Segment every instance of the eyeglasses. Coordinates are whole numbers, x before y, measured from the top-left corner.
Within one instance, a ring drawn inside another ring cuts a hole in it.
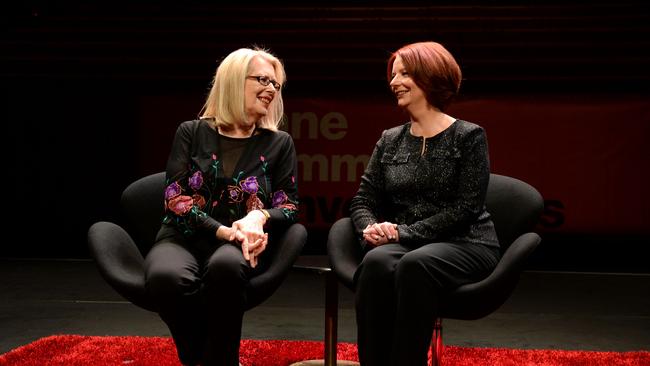
[[[262,76],[247,76],[248,79],[256,79],[260,84],[264,86],[269,86],[267,85],[272,84],[273,88],[278,91],[281,89],[282,85],[278,82],[266,76],[260,75]]]

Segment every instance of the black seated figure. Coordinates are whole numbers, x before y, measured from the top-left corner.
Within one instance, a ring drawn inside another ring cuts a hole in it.
[[[486,200],[487,209],[496,229],[502,255],[497,265],[489,276],[477,282],[470,282],[445,293],[439,300],[439,310],[434,324],[431,343],[432,355],[431,366],[438,366],[442,364],[441,360],[443,352],[442,331],[442,318],[467,320],[474,320],[482,318],[494,312],[509,298],[519,280],[521,271],[525,268],[526,261],[540,243],[541,239],[538,234],[531,231],[540,217],[543,206],[543,199],[536,189],[523,181],[510,177],[491,173]],[[355,291],[354,275],[364,255],[364,251],[360,245],[351,219],[347,217],[339,220],[333,225],[329,233],[327,250],[332,268],[338,279],[350,290]]]
[[[409,122],[384,131],[376,145],[350,208],[353,237],[357,243],[351,243],[349,231],[341,233],[342,228],[351,228],[347,221],[339,222],[331,229],[328,247],[333,267],[337,274],[349,281],[356,294],[355,303],[357,317],[359,358],[362,365],[424,366],[427,362],[427,353],[436,320],[443,315],[445,296],[464,285],[480,282],[492,274],[501,258],[499,239],[486,204],[490,172],[486,133],[479,125],[452,117],[444,112],[459,90],[462,72],[453,57],[440,43],[421,42],[404,46],[390,56],[387,72],[390,87],[397,99],[397,104],[408,114]],[[354,246],[358,262],[341,260],[340,253],[350,250],[337,248],[343,245]]]

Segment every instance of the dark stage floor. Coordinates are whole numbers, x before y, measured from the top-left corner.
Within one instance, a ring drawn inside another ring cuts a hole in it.
[[[444,320],[445,344],[465,346],[541,349],[571,349],[617,351],[650,350],[650,274],[643,274],[530,271],[523,274],[519,285],[512,297],[495,314],[477,321]],[[43,337],[55,334],[168,336],[167,329],[157,315],[138,308],[122,299],[100,277],[92,260],[48,260],[0,259],[0,354]],[[247,313],[244,322],[243,337],[247,339],[273,339],[322,340],[324,323],[324,276],[295,269],[280,289],[267,302]],[[355,342],[355,325],[352,293],[340,286],[339,342]]]

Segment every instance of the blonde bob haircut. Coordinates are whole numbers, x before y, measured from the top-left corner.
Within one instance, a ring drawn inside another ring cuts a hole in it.
[[[256,57],[260,57],[273,65],[276,79],[280,84],[284,84],[286,77],[282,62],[268,51],[258,48],[241,48],[231,53],[221,62],[216,71],[210,92],[200,114],[201,118],[212,119],[215,127],[231,128],[237,121],[246,121],[245,102],[245,96],[244,89],[250,63]],[[256,127],[277,131],[283,117],[284,111],[281,90],[278,90],[269,107],[268,114],[259,120]]]

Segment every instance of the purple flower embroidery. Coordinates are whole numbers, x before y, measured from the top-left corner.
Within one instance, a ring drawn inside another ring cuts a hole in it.
[[[248,177],[244,180],[240,181],[240,186],[243,191],[248,193],[251,194],[255,194],[258,190],[258,185],[257,178],[253,176],[249,177]]]
[[[165,188],[165,200],[169,200],[177,196],[181,193],[181,186],[176,182],[174,182]]]
[[[279,206],[283,204],[288,201],[288,197],[286,194],[283,190],[279,190],[281,191],[274,192],[273,195],[272,202],[272,206],[277,208]]]
[[[236,186],[229,185],[228,188],[228,196],[230,200],[230,202],[241,202],[243,199],[243,192],[240,187]]]
[[[188,180],[189,185],[192,189],[197,190],[202,186],[203,182],[203,177],[201,172],[197,170]]]

